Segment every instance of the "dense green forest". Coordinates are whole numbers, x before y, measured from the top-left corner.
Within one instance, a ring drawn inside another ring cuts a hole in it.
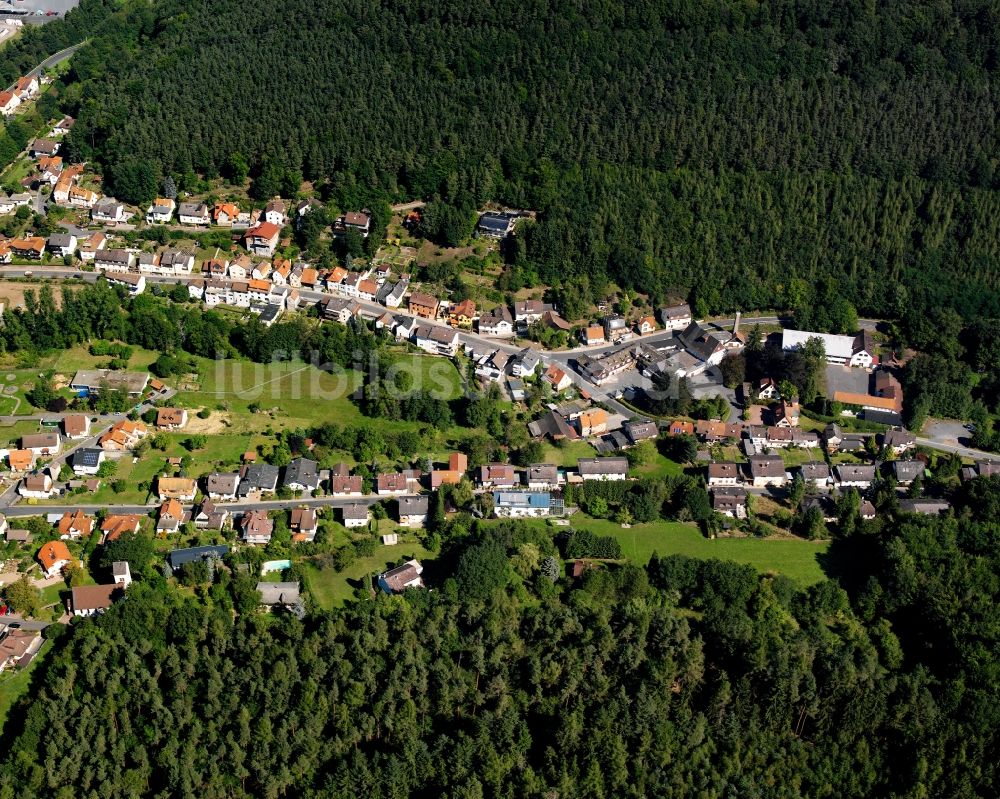
[[[74,58],[64,101],[80,117],[68,153],[101,165],[109,187],[127,200],[146,200],[166,172],[190,181],[195,173],[255,178],[263,189],[311,178],[342,209],[413,197],[430,198],[434,232],[446,239],[468,231],[472,210],[490,200],[541,211],[540,222],[511,252],[507,286],[542,282],[588,299],[600,297],[610,281],[651,293],[656,300],[689,297],[704,311],[775,307],[802,308],[843,296],[863,313],[893,316],[908,307],[954,306],[965,316],[1000,316],[1000,178],[995,82],[1000,63],[1000,21],[990,0],[962,2],[835,0],[820,3],[650,0],[622,5],[554,0],[374,2],[370,0],[292,0],[279,4],[167,0],[111,15],[109,3],[83,0],[80,12],[0,54],[0,69],[38,53],[43,35],[51,46],[91,27],[93,43]]]
[[[425,574],[437,590],[360,600],[337,612],[312,612],[303,620],[254,614],[251,577],[219,568],[189,577],[204,582],[192,595],[167,588],[149,547],[132,547],[133,571],[143,577],[124,601],[100,619],[77,622],[54,643],[23,712],[12,714],[0,774],[0,797],[72,796],[333,797],[679,797],[993,797],[998,785],[997,604],[1000,479],[972,481],[956,496],[957,518],[904,517],[870,526],[835,544],[830,558],[849,564],[851,579],[800,590],[784,577],[762,577],[746,566],[681,557],[653,558],[646,570],[631,566],[601,568],[574,582],[559,576],[552,537],[520,522],[475,526]]]

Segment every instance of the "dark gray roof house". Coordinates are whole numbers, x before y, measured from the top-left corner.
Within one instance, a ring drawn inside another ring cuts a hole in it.
[[[313,490],[319,487],[320,481],[317,462],[304,458],[297,458],[292,460],[286,468],[283,480],[283,486],[295,491]]]
[[[278,467],[268,464],[250,464],[243,467],[240,474],[241,478],[238,490],[238,496],[244,497],[254,492],[272,492],[276,491],[280,471]]]
[[[892,461],[890,467],[892,476],[901,484],[907,484],[911,483],[924,474],[925,466],[922,461],[916,460],[899,460]]]
[[[219,545],[217,546],[204,546],[173,550],[167,554],[168,563],[173,571],[177,571],[183,564],[203,560],[212,557],[223,558],[229,551],[229,546]]]

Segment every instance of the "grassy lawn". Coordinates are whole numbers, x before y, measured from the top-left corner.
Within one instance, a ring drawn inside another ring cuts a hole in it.
[[[29,687],[34,670],[38,668],[40,663],[51,648],[51,642],[45,642],[30,664],[25,668],[21,670],[10,668],[0,674],[0,730],[2,730],[11,709],[24,695]]]
[[[815,542],[791,538],[732,538],[706,539],[694,525],[676,522],[660,522],[634,525],[628,529],[608,520],[589,519],[581,514],[574,514],[571,524],[577,529],[585,529],[597,534],[614,536],[621,543],[624,555],[635,563],[645,565],[654,551],[661,555],[679,554],[697,558],[714,558],[747,564],[762,573],[781,573],[804,585],[816,583],[825,578],[818,559],[827,549],[829,542]],[[554,533],[560,528],[552,528]]]
[[[401,558],[416,558],[425,563],[434,556],[408,535],[401,533],[400,543],[394,546],[379,545],[374,555],[359,559],[344,571],[338,572],[332,568],[319,568],[311,562],[303,561],[299,563],[303,573],[306,586],[321,608],[330,609],[341,606],[353,598],[355,589],[360,585],[366,574],[376,575],[389,568]]]
[[[637,466],[631,472],[634,476],[641,477],[654,477],[661,478],[679,476],[684,475],[684,469],[682,465],[667,458],[658,452],[656,452],[650,461]]]
[[[556,446],[546,441],[543,444],[544,453],[543,462],[564,466],[576,466],[579,458],[591,458],[597,455],[596,451],[590,443],[580,440],[578,441],[566,441],[560,446]]]
[[[824,458],[822,450],[818,448],[806,449],[808,448],[792,448],[778,450],[786,467],[792,467],[799,466],[806,463],[820,463],[824,462]]]

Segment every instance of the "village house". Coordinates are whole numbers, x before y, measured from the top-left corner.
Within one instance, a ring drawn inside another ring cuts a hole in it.
[[[493,496],[493,511],[495,516],[499,518],[531,518],[544,517],[550,515],[552,503],[551,495],[547,492],[501,491],[494,491]]]
[[[469,299],[466,299],[452,305],[449,309],[449,322],[454,326],[470,330],[476,317],[476,303]]]
[[[510,361],[512,375],[518,378],[533,377],[541,363],[541,359],[537,352],[528,348],[525,348],[512,357]]]
[[[476,236],[500,240],[505,238],[513,232],[517,217],[513,214],[494,212],[485,212],[480,217],[476,226]]]
[[[453,357],[458,353],[459,335],[455,330],[434,325],[422,324],[417,327],[413,335],[413,343],[419,348],[431,354],[447,357]]]
[[[170,222],[177,205],[174,200],[169,198],[156,198],[153,203],[146,211],[146,222],[149,224],[165,224]]]
[[[206,226],[210,224],[211,219],[208,207],[205,203],[189,202],[185,203],[181,202],[178,208],[178,217],[180,224],[185,225]]]
[[[24,473],[29,471],[34,468],[36,460],[35,454],[31,450],[19,449],[9,450],[7,455],[10,471],[16,473]]]
[[[217,226],[228,227],[232,227],[239,217],[240,211],[238,206],[232,203],[223,202],[221,203],[216,203],[212,211],[212,218]]]
[[[77,475],[96,476],[98,473],[105,457],[105,450],[97,448],[85,447],[77,450],[72,453],[71,459],[73,472]]]
[[[412,497],[401,497],[398,501],[398,516],[400,525],[406,527],[423,527],[426,523],[429,511],[429,498],[426,496],[414,496]]]
[[[916,446],[916,436],[906,430],[893,428],[885,432],[882,437],[882,446],[897,456],[901,455]]]
[[[21,102],[19,97],[13,92],[8,90],[0,91],[0,114],[6,117],[12,115]]]
[[[250,510],[243,514],[240,521],[240,525],[244,541],[249,544],[264,545],[270,543],[274,527],[274,520],[268,517],[267,512],[263,510]]]
[[[653,332],[657,329],[655,317],[647,315],[648,316],[641,316],[636,325],[636,329],[639,334],[642,335],[648,334]]]
[[[687,303],[664,307],[660,309],[660,318],[666,330],[675,331],[685,330],[693,321],[691,310]]]
[[[786,428],[798,427],[800,416],[800,407],[797,398],[787,399],[782,398],[775,415],[775,426]]]
[[[584,344],[588,346],[595,346],[605,344],[605,330],[602,326],[592,325],[585,328],[581,335],[581,339]]]
[[[193,515],[193,521],[196,529],[203,529],[217,531],[221,531],[229,521],[230,513],[227,509],[218,507],[212,500],[206,499],[199,504],[194,510]]]
[[[707,483],[709,487],[724,486],[736,486],[742,482],[742,478],[739,465],[735,463],[727,462],[713,462],[708,465],[708,478]]]
[[[238,496],[242,498],[265,493],[272,493],[276,491],[280,473],[279,468],[270,464],[256,463],[247,463],[240,469],[240,483],[238,489]]]
[[[156,415],[155,428],[162,430],[177,430],[182,428],[187,424],[188,418],[187,410],[179,408],[159,408]]]
[[[856,488],[865,489],[870,488],[876,477],[876,466],[867,464],[838,464],[834,468],[838,488]]]
[[[608,430],[608,415],[606,411],[600,408],[592,408],[580,414],[577,420],[579,427],[581,436],[586,437],[603,434]]]
[[[283,481],[283,486],[294,492],[316,491],[320,484],[320,478],[318,470],[318,464],[312,460],[300,457],[292,460],[285,469]]]
[[[115,600],[123,595],[123,586],[117,583],[112,584],[77,586],[71,589],[70,607],[74,616],[81,617],[89,617],[104,612],[111,607]]]
[[[91,262],[95,261],[97,252],[105,248],[107,241],[106,235],[101,231],[97,231],[91,235],[79,245],[79,256],[82,261],[87,262]]]
[[[55,233],[50,235],[47,241],[47,245],[48,251],[52,254],[60,256],[65,258],[73,255],[77,248],[77,239],[75,235],[60,233]]]
[[[343,525],[348,528],[356,528],[368,525],[369,521],[369,510],[368,506],[360,503],[353,503],[341,507]]]
[[[804,464],[800,467],[799,472],[804,482],[807,486],[811,485],[818,489],[827,489],[832,486],[833,482],[832,474],[829,466],[824,462],[812,462]]]
[[[85,514],[80,509],[73,512],[68,511],[64,513],[57,523],[57,530],[60,540],[75,540],[89,537],[93,532],[95,520]]]
[[[819,339],[823,343],[827,362],[833,364],[847,365],[852,367],[871,368],[877,361],[874,343],[870,332],[865,330],[853,336],[826,334],[788,329],[782,330],[782,349],[787,352],[803,349],[810,339]]]
[[[22,101],[30,99],[38,95],[40,90],[39,79],[35,76],[22,76],[16,82],[14,91]]]
[[[553,490],[557,489],[560,483],[560,476],[558,468],[555,464],[532,464],[528,466],[525,475],[525,479],[526,487],[530,490]]]
[[[9,241],[9,246],[12,253],[16,256],[20,258],[37,260],[41,258],[45,251],[46,247],[46,239],[36,236],[24,238],[14,238]]]
[[[145,275],[125,273],[107,273],[106,278],[111,286],[123,286],[130,295],[137,295],[143,293],[146,283]]]
[[[747,491],[742,488],[714,488],[711,493],[712,505],[713,510],[731,518],[742,519],[747,518]]]
[[[481,335],[499,338],[510,338],[514,336],[514,320],[507,306],[501,305],[491,311],[480,316],[478,322],[478,330]]]
[[[61,540],[54,540],[42,545],[37,555],[37,559],[46,578],[53,578],[62,572],[64,568],[72,562],[72,557],[65,543]]]
[[[555,393],[560,393],[568,388],[572,384],[572,380],[565,371],[553,363],[549,365],[542,376],[542,380],[549,384]]]
[[[648,421],[634,422],[626,422],[623,427],[625,433],[632,444],[638,444],[644,441],[657,439],[659,432],[655,422]]]
[[[330,494],[337,497],[360,497],[363,493],[363,481],[360,475],[339,474],[331,477],[330,482]]]
[[[61,438],[59,432],[46,432],[42,433],[26,435],[21,437],[21,449],[29,450],[37,457],[49,457],[57,455],[62,451]]]
[[[197,491],[197,485],[195,479],[183,477],[172,477],[160,476],[157,481],[157,489],[158,497],[161,502],[171,499],[176,499],[183,502],[193,502]]]
[[[585,458],[578,459],[578,472],[582,480],[618,481],[627,479],[628,473],[628,459],[621,457]]]
[[[278,197],[275,197],[267,203],[264,210],[264,215],[265,221],[280,228],[286,224],[287,220],[287,207],[284,201]]]
[[[96,202],[92,207],[91,217],[94,222],[102,224],[115,224],[127,221],[130,215],[123,204],[111,198],[105,198]]]
[[[435,298],[429,295],[418,292],[414,292],[409,296],[408,307],[410,313],[421,318],[429,319],[433,320],[437,317],[439,305],[439,301]]]
[[[754,487],[781,486],[787,484],[787,477],[781,456],[760,454],[756,454],[750,457],[749,470],[752,483]]]
[[[901,499],[899,505],[899,510],[904,513],[935,516],[948,512],[951,507],[947,501],[928,498],[918,498],[914,499]]]
[[[381,296],[380,300],[387,308],[397,308],[401,306],[405,294],[409,286],[409,276],[405,276],[397,282],[386,292]]]
[[[292,534],[292,540],[296,542],[309,542],[313,541],[318,530],[317,514],[315,510],[310,508],[295,508],[291,510],[289,527]]]
[[[168,499],[160,505],[155,529],[157,533],[170,534],[179,532],[181,526],[185,521],[185,512],[181,502],[176,499]]]
[[[918,479],[923,477],[926,467],[922,461],[918,460],[897,460],[889,462],[889,467],[890,473],[899,485],[908,486]]]
[[[236,499],[240,482],[240,475],[235,472],[222,473],[212,472],[205,479],[205,491],[209,499],[216,501],[231,501]]]
[[[519,484],[518,477],[512,465],[500,463],[491,463],[480,466],[478,480],[479,486],[486,489],[499,488],[511,488]]]
[[[398,496],[409,492],[409,484],[405,474],[398,472],[381,473],[376,476],[376,493],[380,496]]]
[[[142,517],[136,514],[113,514],[105,517],[101,524],[102,540],[102,544],[116,540],[125,534],[133,534],[139,532],[141,524]]]
[[[94,259],[94,265],[96,269],[114,273],[126,273],[130,271],[134,264],[134,255],[128,250],[117,248],[97,250]]]
[[[379,587],[387,594],[398,594],[413,588],[422,588],[424,584],[421,578],[423,568],[417,559],[413,559],[399,566],[380,574],[378,580]]]
[[[40,137],[34,140],[30,148],[32,157],[37,159],[42,156],[51,156],[56,154],[61,146],[59,142],[49,138]]]
[[[538,300],[524,300],[514,302],[514,320],[516,325],[522,328],[526,328],[535,322],[540,321],[546,312],[555,310],[552,305]]]
[[[28,665],[43,643],[43,637],[35,630],[13,629],[8,627],[6,633],[0,641],[0,673],[9,668],[21,668]]]
[[[366,211],[359,212],[347,212],[336,219],[333,226],[333,232],[338,235],[342,235],[351,230],[358,232],[362,237],[367,238],[370,232],[371,226],[371,219],[370,214]]]
[[[133,422],[126,419],[116,423],[104,434],[98,440],[98,445],[106,451],[115,452],[123,452],[132,448],[149,433],[145,425],[140,422]]]

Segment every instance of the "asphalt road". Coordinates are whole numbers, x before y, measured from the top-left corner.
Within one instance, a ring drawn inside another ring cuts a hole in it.
[[[257,509],[276,510],[300,507],[326,507],[341,508],[348,505],[359,504],[370,506],[382,500],[401,497],[390,497],[374,495],[366,495],[358,497],[328,497],[281,500],[265,500],[226,502],[216,502],[217,506],[232,512],[240,512]],[[9,518],[44,515],[51,513],[62,513],[69,509],[77,509],[85,511],[95,511],[106,508],[109,513],[146,515],[161,503],[157,501],[147,505],[69,504],[52,504],[18,505],[4,510],[4,514]],[[419,495],[412,494],[404,496],[414,497]]]

